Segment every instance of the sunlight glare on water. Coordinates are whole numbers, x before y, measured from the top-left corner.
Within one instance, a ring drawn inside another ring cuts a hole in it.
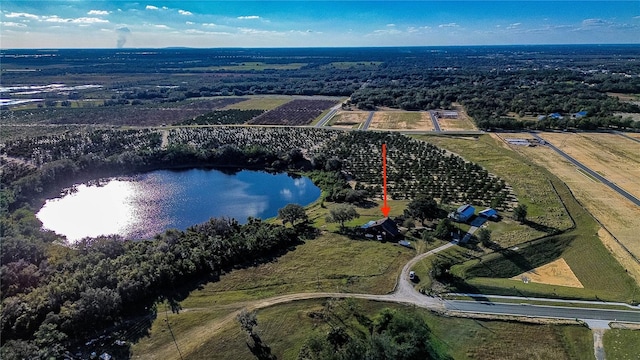
[[[128,179],[103,179],[100,185],[78,184],[72,192],[59,198],[48,200],[36,216],[43,222],[43,227],[64,235],[72,242],[87,237],[116,234],[132,239],[147,239],[170,228],[183,230],[192,225],[204,222],[213,217],[235,218],[243,224],[248,217],[263,218],[277,216],[277,210],[289,203],[306,205],[319,198],[320,190],[306,177],[293,178],[285,174],[271,174],[254,171],[242,171],[231,174],[209,169],[192,169],[180,171],[161,170],[139,175]]]

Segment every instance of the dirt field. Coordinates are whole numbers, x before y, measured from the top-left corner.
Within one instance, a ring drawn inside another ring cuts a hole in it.
[[[625,133],[627,136],[640,140],[640,133]]]
[[[560,259],[539,267],[535,269],[510,278],[516,280],[525,281],[525,280],[536,283],[582,288],[585,288],[562,257]]]
[[[360,128],[367,118],[369,113],[368,111],[343,111],[339,110],[329,123],[328,125],[334,127],[351,129],[352,128]]]
[[[375,111],[372,121],[369,128],[371,129],[388,130],[421,130],[430,131],[434,130],[432,121],[428,112],[402,111]]]
[[[577,160],[640,199],[640,143],[625,138],[615,134],[589,133],[541,133],[542,137]]]
[[[636,233],[640,227],[640,209],[636,206],[603,184],[586,174],[580,171],[550,148],[541,146],[533,147],[509,146],[513,150],[518,152],[546,168],[567,184],[578,200],[605,228],[636,257],[640,257],[640,239]],[[640,283],[640,267],[615,239],[602,230],[599,235],[605,245],[632,276]],[[501,134],[502,137],[529,137],[529,134]],[[610,134],[590,134],[589,137],[605,136],[604,142],[617,139],[606,137]],[[633,141],[617,136],[618,142],[633,143]],[[598,161],[594,158],[589,162],[589,166],[598,165]],[[552,141],[557,140],[556,136],[548,138]],[[635,179],[637,187],[640,177]],[[564,150],[568,148],[565,143]]]
[[[458,111],[458,119],[438,119],[439,125],[442,131],[472,130],[477,130],[477,128],[473,122],[464,109],[465,108],[461,105],[453,102],[453,109]]]

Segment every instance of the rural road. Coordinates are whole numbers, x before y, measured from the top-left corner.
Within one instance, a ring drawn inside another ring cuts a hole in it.
[[[614,133],[621,136],[633,141],[638,142],[640,143],[640,139],[629,136],[623,133],[618,131],[614,131]]]
[[[441,132],[441,130],[439,124],[435,115],[433,111],[429,111],[430,117],[432,121],[434,127],[434,131],[437,132]]]
[[[314,126],[316,127],[322,127],[326,125],[333,117],[339,108],[341,107],[342,103],[340,103],[331,108],[331,109],[326,115],[322,117],[320,121]]]
[[[559,319],[581,319],[594,328],[594,337],[601,335],[610,322],[620,321],[640,324],[640,307],[636,310],[620,310],[548,305],[529,305],[524,303],[533,299],[513,296],[505,297],[477,294],[451,294],[454,295],[467,296],[471,295],[478,300],[447,300],[422,294],[415,290],[409,278],[409,271],[418,262],[432,255],[457,245],[458,241],[452,241],[437,248],[415,256],[403,267],[393,293],[384,295],[330,292],[288,294],[245,303],[245,307],[249,312],[281,304],[310,299],[351,298],[409,304],[440,312],[446,311],[454,317],[456,313],[463,314],[487,314],[491,315]],[[180,358],[196,350],[198,346],[220,332],[231,322],[235,321],[241,310],[237,309],[221,318],[217,318],[183,332],[176,343],[168,343],[140,356],[139,359],[154,359],[156,354],[171,354],[178,345],[180,350],[174,358]],[[615,303],[579,301],[575,303],[609,306],[622,304]],[[489,298],[504,298],[521,303],[503,303],[489,301]],[[593,354],[603,356],[603,348],[595,344]],[[571,302],[554,299],[541,299],[542,301]]]
[[[531,133],[532,136],[539,140],[543,140],[546,144],[549,147],[565,158],[565,159],[598,180],[638,206],[640,206],[640,200],[631,194],[627,192],[602,176],[596,172],[587,167],[570,156],[552,144],[535,133]]]
[[[368,117],[365,122],[362,128],[363,131],[369,130],[368,129],[370,125],[374,115],[374,111],[370,111],[368,115]]]

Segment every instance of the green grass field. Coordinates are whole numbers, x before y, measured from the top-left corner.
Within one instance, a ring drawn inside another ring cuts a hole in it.
[[[423,319],[430,327],[438,346],[455,359],[586,359],[593,355],[593,346],[591,333],[587,328],[579,326],[539,325],[523,324],[508,322],[450,318],[434,315],[422,309],[387,303],[347,300],[333,303],[337,311],[351,307],[355,307],[365,314],[373,314],[383,308],[400,309]],[[296,359],[305,340],[312,334],[325,335],[329,328],[327,324],[308,315],[323,310],[323,301],[312,300],[277,306],[261,310],[258,314],[258,332],[264,342],[279,359]],[[205,342],[194,352],[189,354],[188,359],[254,359],[246,344],[248,337],[240,328],[237,321],[228,324],[221,333]],[[350,324],[354,319],[346,319],[345,323]],[[174,347],[174,358],[178,354]],[[295,331],[290,327],[295,323]]]
[[[534,229],[540,225],[566,231],[571,225],[571,217],[576,222],[576,228],[556,237],[552,237],[528,251],[524,245],[510,256],[491,254],[483,256],[481,260],[473,260],[453,267],[454,273],[465,278],[468,285],[486,293],[518,295],[545,296],[632,302],[640,301],[640,289],[611,255],[598,238],[597,233],[599,227],[593,218],[575,199],[566,185],[548,171],[533,164],[514,152],[502,147],[491,137],[484,135],[477,140],[467,139],[453,139],[446,137],[426,137],[427,141],[435,143],[480,164],[512,185],[516,194],[529,208],[529,220],[533,221],[532,231],[519,229],[514,223],[490,224],[489,228],[493,230],[492,238],[505,248],[511,247],[519,242],[501,242],[501,229],[505,236],[529,236],[528,241],[543,233]],[[523,272],[552,261],[560,257],[564,258],[583,285],[584,289],[521,282],[507,278]],[[473,278],[474,274],[483,276]]]
[[[603,342],[605,350],[606,359],[629,360],[638,359],[640,352],[640,330],[620,329],[610,329],[605,332]]]
[[[292,100],[292,97],[270,96],[260,96],[258,97],[251,97],[247,100],[237,103],[229,105],[223,108],[223,110],[233,109],[246,110],[264,110],[266,111],[274,109]]]

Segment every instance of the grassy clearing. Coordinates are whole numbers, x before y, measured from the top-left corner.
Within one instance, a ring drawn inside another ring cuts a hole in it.
[[[361,111],[338,111],[336,114],[327,125],[329,126],[347,128],[357,128],[361,127],[366,120],[368,116],[369,112]]]
[[[626,360],[626,359],[630,360],[637,359],[640,352],[640,330],[616,329],[610,329],[605,332],[603,340],[606,358],[611,359]]]
[[[575,199],[568,188],[556,178],[553,181],[563,202],[576,223],[576,228],[559,235],[553,236],[521,246],[517,251],[508,251],[502,254],[493,253],[485,256],[478,260],[472,260],[451,269],[461,277],[472,276],[465,280],[469,285],[484,293],[536,296],[548,296],[568,298],[630,302],[640,302],[640,289],[619,263],[615,261],[598,237],[597,233],[599,226],[590,215]],[[554,260],[562,256],[583,285],[584,289],[560,286],[530,283],[526,284],[521,281],[507,278],[517,275],[517,271],[526,271]]]
[[[524,226],[507,218],[511,215],[508,211],[504,220],[498,223],[491,223],[492,240],[503,246],[507,247],[545,235],[545,229],[552,229],[565,230],[571,227],[572,223],[560,199],[555,192],[544,171],[523,157],[507,148],[499,141],[489,135],[482,135],[478,137],[463,137],[420,135],[415,137],[441,147],[457,154],[470,161],[480,164],[492,173],[503,179],[511,186],[519,201],[528,206],[528,219],[534,224],[542,226]]]
[[[585,359],[593,355],[592,335],[587,328],[579,326],[535,325],[504,322],[440,317],[421,309],[394,304],[353,300],[335,302],[338,311],[353,305],[369,316],[386,307],[405,311],[426,321],[430,327],[439,347],[456,359],[533,359]],[[302,301],[296,303],[272,307],[258,312],[258,332],[264,342],[279,359],[295,359],[305,340],[313,334],[325,335],[329,328],[324,322],[310,318],[309,313],[323,310],[323,301]],[[194,352],[189,354],[187,358],[200,359],[254,359],[246,344],[247,335],[242,332],[235,321],[226,327],[223,332],[205,342]]]
[[[235,109],[244,110],[266,110],[266,111],[274,109],[294,99],[290,97],[266,97],[253,97],[241,102],[229,105],[223,108],[223,110]]]

